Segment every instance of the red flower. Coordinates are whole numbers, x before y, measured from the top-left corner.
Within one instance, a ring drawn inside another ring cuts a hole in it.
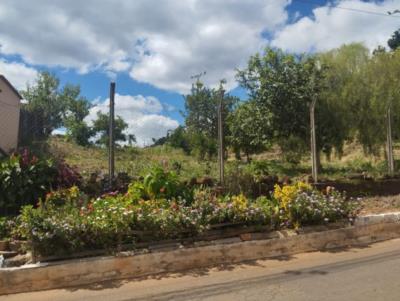
[[[93,205],[92,203],[89,203],[87,207],[88,207],[88,211],[91,212],[94,210]]]
[[[180,209],[179,208],[178,204],[174,202],[172,203],[171,204],[171,209],[176,210]]]
[[[25,148],[22,153],[21,156],[21,165],[26,166],[28,166],[30,162],[29,156],[29,152],[27,148]]]
[[[38,158],[36,156],[32,156],[32,158],[30,162],[31,165],[33,165],[37,163],[38,162]]]

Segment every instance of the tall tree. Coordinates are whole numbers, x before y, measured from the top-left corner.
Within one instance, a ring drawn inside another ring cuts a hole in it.
[[[185,118],[185,123],[192,148],[197,152],[200,158],[204,158],[207,154],[209,158],[217,153],[217,138],[218,132],[217,128],[218,110],[218,106],[221,95],[222,85],[217,89],[210,89],[198,80],[192,85],[191,94],[185,96],[185,113],[182,114]],[[224,94],[223,101],[223,119],[225,119],[232,110],[238,100],[236,97],[231,96],[228,94]],[[229,129],[225,122],[224,133],[227,134]]]
[[[342,154],[344,142],[353,138],[358,128],[362,129],[358,117],[365,108],[361,103],[365,94],[364,82],[365,78],[362,77],[362,73],[369,59],[369,50],[361,44],[355,43],[354,44],[344,45],[337,49],[332,50],[318,55],[320,59],[325,67],[325,78],[324,89],[321,91],[320,104],[317,109],[317,118],[319,136],[325,137],[325,143],[323,146],[325,153],[329,154],[334,147],[340,156]],[[369,114],[365,112],[361,115],[365,116]]]
[[[109,113],[105,114],[98,111],[97,114],[97,119],[93,123],[93,131],[100,137],[96,140],[96,144],[106,146],[109,144]],[[114,138],[116,142],[119,141],[127,141],[127,135],[123,132],[128,128],[128,124],[118,115],[115,120]]]
[[[251,57],[246,68],[238,71],[237,78],[242,87],[246,89],[259,107],[263,109],[267,114],[274,138],[274,142],[278,143],[282,149],[283,153],[296,152],[302,153],[307,148],[309,139],[309,105],[317,91],[320,90],[322,74],[315,67],[315,59],[303,55],[299,56],[285,53],[278,49],[267,48],[263,54],[257,54]],[[268,137],[268,132],[263,134]]]
[[[84,145],[89,144],[89,139],[92,135],[91,130],[84,121],[89,112],[90,104],[85,98],[80,95],[80,87],[67,84],[61,90],[59,83],[59,79],[54,75],[48,72],[40,72],[37,78],[33,85],[28,85],[26,90],[21,92],[23,96],[28,102],[24,104],[22,112],[22,133],[23,143],[35,140],[44,139],[48,138],[54,130],[64,126],[67,130],[67,136],[79,144]]]
[[[263,111],[256,103],[255,101],[248,101],[240,104],[236,109],[229,117],[228,122],[230,132],[229,141],[239,159],[240,157],[240,152],[244,153],[248,161],[250,161],[250,155],[258,153],[266,149],[272,142],[272,130],[269,124],[268,113]]]
[[[93,131],[87,124],[84,119],[89,113],[91,105],[88,100],[80,95],[80,87],[72,85],[65,85],[61,92],[60,96],[65,102],[67,107],[63,121],[65,126],[67,130],[67,137],[69,138],[79,145],[86,146],[90,144],[90,139],[93,135]]]
[[[400,49],[386,53],[376,53],[371,59],[364,72],[368,83],[368,97],[363,101],[368,101],[370,112],[369,119],[373,119],[373,129],[370,122],[368,128],[373,134],[367,137],[377,153],[382,145],[386,144],[386,157],[388,160],[389,173],[393,173],[393,154],[392,141],[393,137],[399,134],[397,128],[398,126],[390,126],[389,122],[396,121],[393,123],[398,125],[400,93]],[[390,127],[394,128],[394,132],[391,131]]]
[[[26,90],[22,92],[22,96],[27,100],[27,104],[23,107],[32,115],[32,120],[34,120],[33,129],[31,129],[34,133],[34,139],[42,139],[46,138],[56,129],[63,125],[63,119],[66,111],[67,105],[65,98],[60,97],[59,88],[59,80],[52,74],[48,72],[39,73],[34,85],[28,85]]]

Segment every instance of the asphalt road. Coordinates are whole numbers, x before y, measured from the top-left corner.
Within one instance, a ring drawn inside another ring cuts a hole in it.
[[[0,297],[0,301],[28,300],[33,301],[59,300],[63,301],[72,300],[94,300],[98,301],[129,300],[206,300],[214,301],[227,300],[265,301],[270,300],[305,300],[309,301],[338,300],[358,300],[369,301],[391,300],[400,301],[400,239],[389,241],[375,244],[362,248],[354,248],[332,252],[319,252],[300,254],[291,257],[268,260],[263,260],[235,265],[226,265],[207,269],[190,271],[135,280],[107,282],[100,284],[81,287],[11,295]]]

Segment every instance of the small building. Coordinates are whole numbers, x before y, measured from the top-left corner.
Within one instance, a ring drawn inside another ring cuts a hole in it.
[[[0,75],[0,153],[9,153],[17,148],[18,144],[19,130],[20,110],[20,106],[22,97],[19,93],[6,78],[2,75]]]

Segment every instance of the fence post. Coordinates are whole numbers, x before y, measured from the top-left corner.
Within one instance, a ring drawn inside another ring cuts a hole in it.
[[[223,112],[223,105],[224,91],[221,85],[220,97],[218,109],[218,134],[219,146],[218,150],[219,164],[219,171],[220,185],[224,187],[224,145],[223,124],[223,120],[222,116]]]
[[[110,85],[110,101],[109,106],[110,104],[109,121],[109,189],[112,189],[113,185],[114,173],[115,156],[114,151],[115,146],[114,135],[115,122],[114,117],[114,109],[115,103],[114,105],[115,89],[115,82],[111,82]]]
[[[393,148],[392,135],[391,116],[391,101],[387,109],[387,152],[388,168],[388,172],[390,176],[393,176],[394,174],[394,163]]]
[[[318,183],[318,175],[317,158],[316,143],[315,122],[315,110],[316,100],[315,97],[310,105],[310,115],[311,143],[311,154],[312,172],[312,176],[314,183]]]

